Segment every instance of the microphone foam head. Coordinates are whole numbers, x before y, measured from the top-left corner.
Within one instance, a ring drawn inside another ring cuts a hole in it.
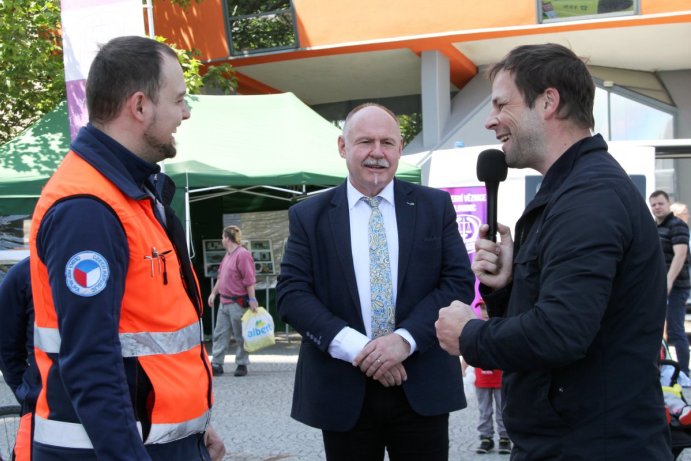
[[[480,153],[477,160],[476,171],[478,180],[485,182],[500,182],[506,180],[508,169],[504,152],[497,149],[487,149]]]

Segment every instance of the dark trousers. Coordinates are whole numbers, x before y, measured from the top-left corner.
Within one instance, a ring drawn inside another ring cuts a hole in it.
[[[689,288],[672,288],[668,296],[667,315],[667,329],[668,343],[675,347],[677,359],[681,371],[688,375],[689,373],[689,342],[685,330],[686,303],[689,296]]]
[[[373,380],[369,380],[361,415],[354,428],[346,432],[322,431],[327,461],[382,461],[384,457],[384,450],[387,449],[390,461],[447,461],[449,448],[448,427],[448,414],[433,416],[421,416],[412,410],[401,386],[385,387]]]

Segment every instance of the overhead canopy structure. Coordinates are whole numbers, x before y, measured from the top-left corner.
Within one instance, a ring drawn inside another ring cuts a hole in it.
[[[31,214],[42,187],[58,166],[68,149],[70,138],[66,102],[62,102],[51,112],[47,114],[36,123],[12,140],[0,146],[0,216],[7,216],[17,214]]]
[[[178,187],[190,193],[190,202],[222,194],[242,193],[293,202],[321,189],[339,184],[347,174],[345,162],[338,154],[337,140],[340,130],[313,111],[292,94],[249,96],[190,96],[188,100],[192,116],[177,128],[178,156],[163,163],[163,170],[175,180]],[[63,103],[18,137],[0,147],[0,216],[22,213],[30,214],[43,186],[68,150],[69,130],[65,103]],[[419,168],[401,162],[397,175],[404,180],[420,183]],[[176,197],[179,209],[185,194],[178,193]]]
[[[175,158],[164,162],[165,172],[174,179],[179,187],[187,187],[191,194],[190,202],[221,194],[241,192],[247,194],[268,196],[291,202],[321,189],[339,184],[347,174],[345,162],[338,154],[337,139],[341,130],[317,114],[291,93],[251,96],[190,96],[191,117],[179,127],[176,135],[178,154]],[[420,172],[417,168],[401,161],[397,177],[412,182],[420,183]]]

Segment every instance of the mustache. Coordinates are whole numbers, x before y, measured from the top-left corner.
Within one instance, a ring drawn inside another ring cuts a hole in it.
[[[381,158],[377,159],[369,158],[368,158],[363,161],[362,165],[365,166],[372,166],[376,167],[389,168],[390,164],[387,159]]]

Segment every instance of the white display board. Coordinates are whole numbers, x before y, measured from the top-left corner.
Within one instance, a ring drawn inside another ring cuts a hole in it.
[[[254,261],[256,276],[267,275],[275,275],[276,269],[271,239],[252,239],[242,241],[242,245],[251,253]],[[204,276],[210,278],[216,278],[218,273],[218,269],[226,251],[220,239],[204,239],[203,244]]]

